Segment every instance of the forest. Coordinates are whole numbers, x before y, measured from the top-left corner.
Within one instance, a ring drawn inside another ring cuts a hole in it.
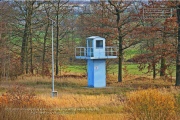
[[[9,120],[13,119],[18,120],[33,120],[31,119],[44,120],[48,119],[57,120],[77,120],[81,119],[94,120],[105,119],[120,120],[176,120],[180,119],[180,28],[180,2],[177,0],[94,0],[62,0],[48,1],[40,0],[8,1],[2,0],[0,3],[0,102],[0,120]],[[92,36],[99,36],[105,39],[107,48],[111,46],[116,48],[117,59],[106,59],[106,88],[89,88],[87,85],[88,78],[87,67],[87,61],[84,59],[76,59],[76,54],[77,47],[87,47],[86,39]],[[51,97],[51,92],[54,92],[54,86],[57,93],[56,97]]]

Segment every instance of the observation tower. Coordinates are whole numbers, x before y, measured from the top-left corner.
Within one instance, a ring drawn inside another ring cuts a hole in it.
[[[88,82],[88,87],[92,87],[97,88],[106,87],[106,59],[112,59],[117,58],[117,48],[115,47],[105,46],[105,38],[104,38],[97,36],[91,36],[86,39],[86,47],[76,47],[75,51],[75,55],[76,59],[83,59],[87,60],[87,64]]]

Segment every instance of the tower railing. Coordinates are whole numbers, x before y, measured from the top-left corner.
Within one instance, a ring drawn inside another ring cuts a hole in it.
[[[105,48],[105,52],[106,54],[104,55],[109,56],[117,56],[117,51],[118,51],[117,47],[112,47],[108,46]]]
[[[92,47],[76,47],[75,52],[75,57],[94,57],[94,52]],[[106,56],[104,57],[113,56],[117,56],[117,51],[118,51],[117,47],[112,47],[109,46],[105,47],[105,55],[104,52],[100,52],[97,54],[103,54]]]
[[[75,52],[75,58],[76,56],[81,57],[85,57],[86,55],[86,47],[76,47]]]

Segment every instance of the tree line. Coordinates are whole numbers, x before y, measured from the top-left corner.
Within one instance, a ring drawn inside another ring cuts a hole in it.
[[[0,4],[1,11],[0,12],[0,45],[1,52],[0,54],[1,78],[14,77],[23,74],[40,74],[43,76],[50,74],[51,64],[51,28],[53,25],[54,35],[54,39],[55,71],[55,75],[61,75],[61,69],[67,64],[72,64],[75,62],[74,53],[74,48],[79,45],[85,45],[85,38],[94,35],[106,38],[106,42],[107,46],[118,46],[118,82],[122,82],[123,79],[122,74],[123,70],[122,66],[124,61],[125,50],[130,49],[134,46],[138,46],[140,53],[132,58],[131,61],[139,64],[139,70],[148,69],[148,71],[153,73],[154,80],[158,74],[163,77],[168,77],[169,74],[172,78],[173,66],[176,66],[176,85],[180,85],[180,61],[179,57],[180,53],[180,42],[179,31],[180,14],[179,10],[180,4],[178,1],[151,1],[147,4],[142,1],[135,2],[131,1],[116,1],[110,0],[106,1],[92,2],[81,7],[78,3],[72,3],[68,0],[59,0],[55,1],[1,1]],[[159,8],[172,11],[166,14],[161,9],[161,13],[158,12],[152,13],[152,11],[146,14],[144,8],[149,9],[155,9]],[[159,17],[160,14],[167,15],[163,17]],[[78,9],[78,15],[76,7]]]

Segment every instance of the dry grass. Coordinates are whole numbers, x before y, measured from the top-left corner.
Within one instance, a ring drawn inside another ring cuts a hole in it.
[[[173,95],[168,92],[163,92],[163,93],[156,89],[148,89],[146,90],[141,90],[133,92],[127,94],[127,105],[125,106],[125,110],[131,115],[131,119],[136,120],[136,119],[141,120],[173,120],[178,119],[176,115],[176,101]]]
[[[128,120],[128,118],[129,120],[128,115],[124,114],[75,114],[71,115],[65,116],[68,120]]]
[[[3,116],[7,116],[8,115],[10,117],[2,117],[5,119],[16,118],[17,120],[24,119],[43,119],[41,120],[50,119],[54,120],[65,119],[97,119],[97,120],[101,118],[103,119],[112,118],[120,118],[124,119],[124,115],[119,113],[123,112],[122,111],[122,104],[120,100],[118,95],[111,94],[111,95],[93,95],[71,94],[66,94],[68,93],[61,94],[57,97],[53,98],[47,94],[43,94],[36,96],[35,95],[33,91],[33,89],[27,88],[23,86],[14,86],[10,88],[9,89],[6,94],[3,94],[0,98],[1,112]],[[34,112],[36,114],[33,116]],[[30,114],[29,112],[28,110],[30,110]],[[26,117],[24,116],[22,115],[26,115]]]
[[[170,88],[170,87],[175,85],[175,80],[171,81],[166,80],[162,78],[160,78],[152,79],[152,78],[148,76],[143,76],[145,77],[141,76],[142,77],[138,76],[132,76],[132,75],[125,78],[122,83],[118,83],[116,78],[116,76],[110,75],[109,76],[109,77],[107,81],[107,82],[109,86],[113,86],[127,88],[132,88],[137,89],[141,88],[145,89],[152,88]]]
[[[58,119],[79,120],[83,119],[90,120],[110,120],[108,119],[117,120],[126,120],[130,119],[131,112],[125,113],[123,106],[129,99],[126,98],[126,94],[128,94],[132,91],[144,91],[145,89],[154,88],[159,92],[163,94],[171,94],[177,96],[179,96],[180,89],[174,87],[174,82],[165,81],[159,78],[154,80],[148,77],[131,76],[127,76],[122,83],[117,83],[117,75],[107,75],[107,88],[98,89],[92,88],[86,88],[87,82],[86,78],[77,78],[67,77],[61,78],[55,77],[55,88],[58,92],[58,97],[52,98],[51,95],[51,77],[47,77],[43,78],[40,76],[20,76],[17,80],[13,81],[1,81],[0,86],[0,93],[5,93],[8,89],[12,89],[14,85],[21,85],[25,87],[29,92],[21,92],[17,94],[23,95],[21,101],[27,101],[25,102],[20,102],[13,97],[9,97],[14,100],[9,101],[3,96],[0,97],[0,103],[6,103],[6,107],[13,107],[12,103],[16,103],[20,104],[14,107],[32,108],[32,109],[36,108],[40,109],[35,116],[38,119],[47,120],[45,119],[60,120]],[[8,115],[14,118],[20,116],[19,119],[31,119],[36,119],[31,114],[26,111],[22,111],[18,113],[15,111],[8,111],[3,108],[1,111],[4,116]],[[42,109],[45,109],[45,114],[39,114],[43,112]],[[139,94],[138,92],[136,93],[132,92],[134,96]],[[35,94],[28,94],[32,92],[32,91],[33,89]],[[30,101],[25,98],[32,98]],[[138,106],[135,102],[133,105]],[[12,93],[8,95],[16,95]],[[177,98],[180,102],[180,97]],[[31,97],[25,95],[32,95]],[[22,115],[28,116],[26,118]],[[173,101],[175,100],[174,98],[172,97]],[[133,103],[131,100],[129,103]],[[176,106],[180,106],[180,103]]]
[[[11,108],[6,108],[0,107],[0,111],[1,115],[0,116],[0,120],[67,120],[66,118],[61,115],[46,114],[42,114],[37,112],[33,112],[29,110],[21,110],[17,108],[16,109],[14,108],[15,109]]]
[[[54,98],[46,96],[47,95],[41,95],[40,98],[45,101],[47,102],[45,103],[49,106],[61,108],[69,108],[70,106],[70,108],[87,107],[97,107],[109,105],[115,105],[113,106],[119,105],[122,103],[119,100],[117,95],[87,95],[70,94],[62,94],[60,95],[59,96],[59,97]]]

